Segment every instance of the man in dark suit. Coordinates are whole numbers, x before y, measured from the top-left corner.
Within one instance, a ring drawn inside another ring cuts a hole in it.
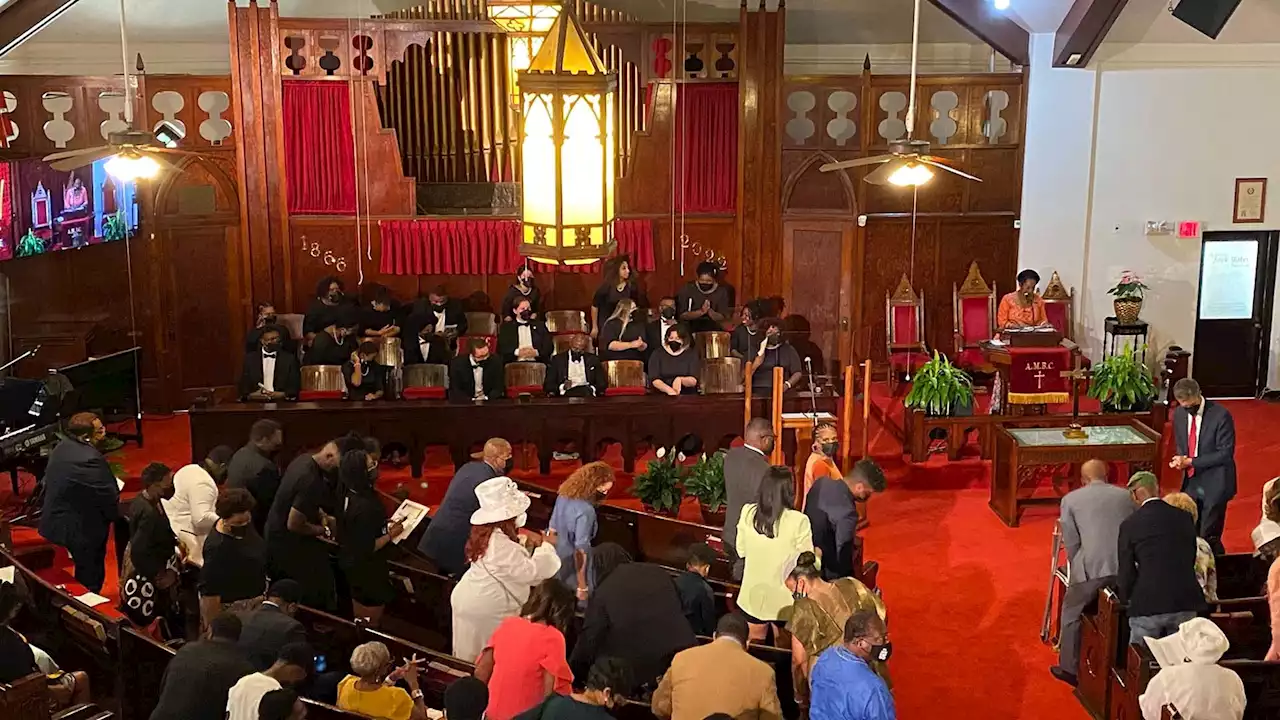
[[[1224,406],[1204,399],[1197,381],[1184,377],[1173,385],[1174,398],[1178,405],[1173,415],[1173,432],[1177,453],[1169,463],[1170,467],[1183,471],[1182,491],[1194,499],[1199,509],[1199,535],[1207,541],[1215,554],[1224,554],[1221,538],[1225,524],[1226,504],[1236,495],[1235,434],[1233,418]]]
[[[301,586],[294,580],[284,579],[273,582],[268,591],[266,600],[256,609],[240,616],[243,626],[237,646],[257,672],[262,672],[271,666],[284,646],[293,643],[305,643],[307,639],[305,628],[294,618],[302,593]]]
[[[118,517],[119,487],[107,461],[95,445],[105,438],[106,432],[101,420],[93,413],[77,413],[67,421],[67,437],[52,450],[44,479],[44,496],[39,531],[44,538],[68,551],[75,563],[75,579],[90,591],[100,592],[104,584],[106,547],[111,528]]]
[[[500,359],[491,352],[484,338],[474,338],[470,340],[469,354],[455,358],[450,364],[448,398],[457,402],[468,402],[473,400],[502,398],[505,392],[505,382],[503,365]]]
[[[724,471],[726,494],[726,517],[722,535],[725,552],[733,561],[733,574],[735,579],[741,581],[744,568],[743,560],[736,554],[735,546],[738,521],[744,505],[755,501],[763,478],[771,466],[769,456],[774,450],[776,439],[772,424],[766,419],[757,417],[750,421],[744,430],[744,445],[730,449],[724,458]]]
[[[280,468],[275,458],[283,444],[283,435],[281,425],[272,419],[260,419],[251,426],[249,442],[234,453],[227,467],[227,487],[247,489],[254,498],[253,522],[258,534],[265,536],[265,523],[281,481]]]
[[[573,335],[569,351],[552,356],[548,365],[544,389],[548,396],[577,397],[598,397],[603,395],[606,388],[607,378],[597,355],[587,352],[587,334]]]
[[[646,364],[655,351],[660,351],[666,343],[667,333],[680,322],[676,306],[677,299],[673,296],[664,296],[659,303],[657,316],[648,324],[646,339],[648,349],[646,359]]]
[[[279,328],[275,326],[265,326],[259,333],[260,347],[245,355],[239,387],[241,401],[270,402],[296,398],[300,390],[300,369],[296,355],[283,350]]]
[[[535,320],[532,316],[531,302],[526,298],[522,298],[515,305],[515,320],[501,324],[498,334],[498,351],[504,363],[525,362],[537,362],[548,363],[553,353],[553,346],[550,334],[542,320]]]
[[[1143,471],[1134,474],[1127,486],[1139,508],[1121,523],[1118,536],[1118,592],[1120,600],[1127,605],[1131,643],[1137,643],[1148,637],[1161,638],[1176,632],[1179,626],[1206,608],[1206,602],[1195,573],[1197,546],[1195,524],[1190,514],[1161,501],[1156,477],[1150,472]]]
[[[406,364],[448,364],[455,355],[455,343],[457,338],[466,334],[468,327],[467,319],[461,303],[450,299],[443,286],[433,289],[425,301],[421,299],[415,302],[406,323],[406,339],[403,344]]]
[[[811,524],[814,546],[822,551],[822,577],[829,581],[853,576],[857,544],[856,531],[859,519],[856,503],[865,503],[876,493],[885,490],[885,477],[879,466],[872,460],[864,459],[856,462],[850,472],[844,478],[816,477],[805,499],[804,512]]]
[[[466,569],[464,549],[471,530],[470,520],[473,513],[480,508],[474,489],[482,482],[508,473],[511,469],[512,451],[510,443],[502,438],[491,438],[485,444],[481,459],[463,465],[449,483],[445,496],[426,529],[418,549],[435,562],[440,571],[449,575],[458,575]]]
[[[230,689],[243,677],[253,673],[254,669],[236,646],[241,635],[242,623],[238,617],[230,613],[224,613],[211,620],[206,635],[200,640],[184,645],[169,662],[162,677],[160,695],[149,720],[223,720],[226,715],[227,700]]]

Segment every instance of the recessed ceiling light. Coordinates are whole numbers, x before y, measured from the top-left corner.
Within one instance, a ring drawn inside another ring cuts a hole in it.
[[[993,0],[993,4],[996,10],[1007,10],[1010,5],[1010,0]]]

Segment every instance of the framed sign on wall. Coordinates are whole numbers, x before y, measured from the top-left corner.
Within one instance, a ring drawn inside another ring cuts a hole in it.
[[[1264,223],[1267,180],[1266,178],[1236,178],[1235,183],[1233,214],[1233,223]]]

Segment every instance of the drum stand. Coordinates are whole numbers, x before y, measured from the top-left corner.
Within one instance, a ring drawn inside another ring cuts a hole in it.
[[[1056,591],[1060,576],[1064,584],[1069,581],[1069,564],[1063,556],[1064,547],[1060,522],[1055,521],[1052,543],[1050,573],[1045,608],[1040,636],[1042,643],[1056,646],[1060,636],[1061,628],[1057,628],[1058,632],[1054,633],[1053,620],[1055,610],[1060,613],[1062,608],[1055,608],[1055,598],[1059,597]]]

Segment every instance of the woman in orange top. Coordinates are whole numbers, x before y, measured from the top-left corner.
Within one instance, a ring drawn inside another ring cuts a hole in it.
[[[815,480],[820,477],[829,477],[839,479],[843,476],[835,460],[839,452],[838,436],[834,424],[824,423],[815,427],[812,451],[807,460],[804,475],[804,482],[803,493],[798,500],[802,510],[805,500]]]
[[[997,328],[1000,330],[1039,326],[1047,323],[1047,318],[1044,300],[1040,294],[1035,291],[1041,277],[1033,270],[1027,269],[1020,272],[1017,277],[1018,289],[1003,296],[1000,302],[997,314]]]

